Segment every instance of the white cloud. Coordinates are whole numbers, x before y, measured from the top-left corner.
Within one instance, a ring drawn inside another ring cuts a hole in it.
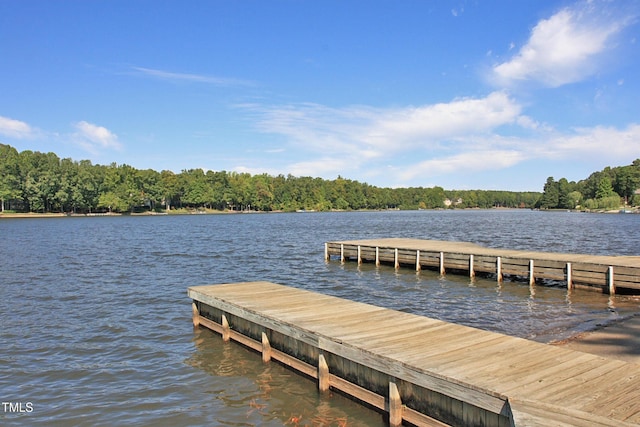
[[[333,108],[311,103],[281,106],[241,105],[257,114],[258,127],[262,132],[282,135],[292,144],[309,151],[316,151],[325,154],[355,155],[359,158],[377,158],[391,153],[419,148],[432,149],[442,142],[471,134],[483,134],[500,126],[517,122],[521,107],[503,92],[494,92],[483,98],[470,98],[456,99],[451,102],[416,107],[394,108],[374,108],[362,106],[349,106],[341,108]]]
[[[624,128],[594,126],[561,132],[520,113],[522,107],[502,92],[494,92],[483,98],[456,99],[450,102],[417,107],[378,109],[361,106],[332,108],[316,104],[307,104],[263,107],[258,105],[242,106],[257,115],[258,126],[261,132],[280,135],[289,146],[287,152],[288,163],[282,167],[283,173],[330,178],[340,175],[370,178],[384,175],[385,185],[411,185],[416,182],[439,182],[443,176],[471,172],[496,171],[513,167],[525,162],[559,160],[591,164],[604,161],[614,164],[626,164],[640,155],[640,125],[632,124]]]
[[[579,81],[598,70],[598,60],[606,50],[612,47],[612,38],[633,21],[633,17],[628,15],[617,18],[606,12],[601,2],[594,1],[581,3],[561,10],[548,19],[541,20],[532,30],[528,41],[511,60],[497,65],[492,69],[497,83],[508,86],[519,81],[536,81],[550,87],[555,87]]]
[[[200,74],[183,73],[179,73],[141,67],[132,67],[136,72],[144,75],[161,79],[175,81],[183,81],[190,82],[211,84],[219,86],[252,86],[255,84],[250,81],[240,79],[212,76]]]
[[[95,153],[101,149],[113,149],[118,150],[122,149],[122,145],[119,141],[117,135],[113,133],[104,127],[89,123],[85,121],[80,121],[74,125],[77,130],[72,136],[74,142],[89,152]]]
[[[626,164],[635,159],[640,157],[640,124],[631,124],[622,130],[612,127],[599,126],[588,128],[576,128],[573,134],[557,135],[550,141],[547,154],[551,157],[599,159]]]
[[[639,157],[640,149],[640,125],[632,124],[623,129],[599,126],[590,128],[579,128],[567,133],[559,133],[551,134],[546,132],[530,138],[512,137],[508,138],[495,134],[480,139],[470,138],[466,145],[448,155],[439,155],[395,169],[395,178],[402,183],[410,182],[417,179],[431,179],[435,177],[487,171],[497,171],[516,166],[526,161],[564,161],[580,164],[624,165]]]
[[[442,103],[414,108],[406,108],[383,112],[376,118],[377,123],[373,124],[373,134],[382,136],[379,140],[381,145],[388,145],[395,141],[411,142],[419,144],[424,141],[439,141],[475,133],[482,133],[503,125],[515,122],[521,112],[521,107],[503,92],[495,92],[482,99],[469,98],[457,99],[449,103]]]
[[[293,152],[306,160],[293,161],[285,167],[295,175],[305,175],[331,177],[340,174],[352,174],[389,159],[393,160],[408,153],[418,159],[447,156],[454,150],[473,148],[503,125],[514,125],[528,130],[537,126],[533,120],[520,115],[521,107],[504,92],[494,92],[483,98],[462,98],[446,103],[400,108],[374,108],[363,106],[351,106],[335,108],[310,103],[279,106],[244,105],[240,106],[256,115],[257,127],[262,132],[282,136],[289,145],[289,157]]]
[[[489,170],[497,170],[507,168],[513,166],[526,159],[525,153],[517,150],[486,150],[484,151],[468,151],[445,157],[440,157],[426,160],[403,168],[398,174],[398,178],[403,182],[410,181],[418,177],[422,178],[457,173],[465,173]]]
[[[0,117],[0,135],[6,136],[6,137],[19,139],[28,138],[32,137],[34,132],[33,130],[27,123],[17,120],[1,116]]]

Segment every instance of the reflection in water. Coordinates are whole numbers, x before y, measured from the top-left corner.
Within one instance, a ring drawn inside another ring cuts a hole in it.
[[[193,340],[196,350],[185,362],[219,383],[224,378],[224,387],[207,389],[213,399],[220,400],[225,407],[244,414],[245,420],[240,425],[342,426],[386,426],[383,415],[367,408],[339,394],[332,392],[320,394],[317,390],[315,381],[280,365],[274,361],[263,363],[259,354],[234,342],[224,342],[219,335],[204,328],[195,328]],[[218,420],[224,425],[224,417]]]

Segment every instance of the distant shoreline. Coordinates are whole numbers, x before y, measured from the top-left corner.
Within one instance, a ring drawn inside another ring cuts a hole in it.
[[[69,218],[92,217],[109,217],[132,216],[163,216],[202,215],[246,214],[249,214],[281,213],[283,211],[226,211],[208,210],[206,211],[171,211],[170,213],[164,212],[151,212],[129,213],[86,213],[88,214],[73,213],[0,213],[0,218]]]
[[[273,211],[223,211],[206,209],[205,211],[197,211],[179,210],[167,212],[113,213],[89,213],[85,214],[75,213],[20,213],[8,212],[0,213],[0,218],[52,218],[75,217],[96,217],[129,216],[163,216],[170,215],[174,216],[191,215],[209,215],[232,214],[259,214],[282,213],[305,213],[328,212],[368,212],[387,211],[385,210],[368,209],[354,210],[307,211],[287,212],[279,210]],[[577,210],[555,209],[539,210],[545,212],[559,212],[592,213],[619,214],[621,210]],[[502,210],[537,210],[539,209],[521,208],[508,208],[499,207],[495,208],[473,208],[451,209],[455,211],[465,211],[472,210],[479,211]],[[627,213],[640,214],[640,209],[636,208],[627,208]],[[419,209],[416,211],[444,211],[450,209],[437,208],[435,209]],[[412,211],[412,209],[408,209],[405,211]],[[395,209],[399,211],[402,209]]]

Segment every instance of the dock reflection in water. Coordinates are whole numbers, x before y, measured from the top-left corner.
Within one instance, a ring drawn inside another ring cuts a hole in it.
[[[243,347],[235,342],[224,342],[220,335],[204,328],[194,328],[194,343],[197,351],[185,362],[189,365],[200,370],[211,379],[203,393],[210,395],[211,399],[221,401],[225,408],[229,408],[229,414],[221,411],[216,421],[222,425],[227,423],[229,417],[236,417],[239,412],[244,412],[247,425],[267,425],[280,426],[284,425],[311,426],[386,426],[384,415],[369,409],[337,393],[331,392],[323,394],[317,392],[317,386],[314,381],[280,365],[274,361],[263,363],[258,353]]]

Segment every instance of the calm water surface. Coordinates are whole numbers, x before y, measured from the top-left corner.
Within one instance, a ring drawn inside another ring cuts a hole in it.
[[[416,212],[384,212],[21,219],[0,219],[0,398],[3,402],[22,403],[26,412],[16,414],[0,409],[0,425],[201,425],[266,426],[299,425],[336,425],[367,426],[386,425],[382,416],[336,394],[318,396],[314,383],[274,363],[263,364],[259,356],[206,330],[193,329],[186,288],[193,285],[256,280],[266,280],[544,342],[548,342],[639,311],[640,301],[634,297],[614,296],[539,286],[532,292],[527,284],[506,282],[501,286],[490,280],[450,276],[445,279],[430,271],[416,272],[354,263],[323,262],[324,241],[384,237],[403,237],[470,241],[492,247],[599,254],[640,255],[640,215],[610,215],[516,211],[424,211]]]

